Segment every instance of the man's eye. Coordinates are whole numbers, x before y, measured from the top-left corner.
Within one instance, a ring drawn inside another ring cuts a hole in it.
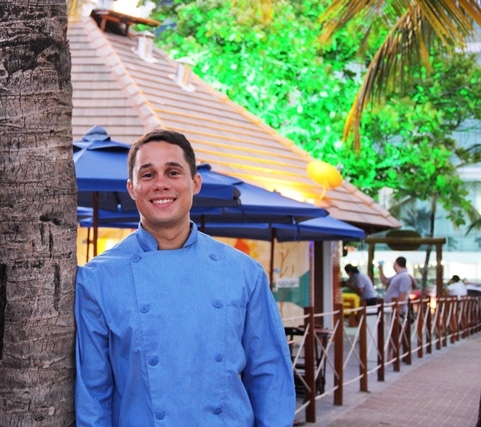
[[[169,174],[170,175],[176,176],[180,174],[178,171],[170,171]]]
[[[141,175],[141,178],[150,178],[154,175],[151,173],[145,173]]]

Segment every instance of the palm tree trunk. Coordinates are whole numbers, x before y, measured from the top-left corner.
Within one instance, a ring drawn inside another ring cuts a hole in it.
[[[74,327],[73,314],[74,280],[76,268],[76,187],[71,145],[72,92],[70,78],[70,56],[66,34],[67,21],[65,0],[39,0],[32,2],[21,0],[10,0],[1,4],[0,12],[0,283],[0,426],[68,426],[74,424],[73,396],[74,366]]]
[[[422,294],[424,298],[427,293],[427,289],[429,266],[430,257],[432,250],[432,245],[427,245],[424,266],[422,272]],[[430,222],[429,237],[434,237],[435,222],[437,202],[437,194],[433,194],[431,201],[431,207]]]

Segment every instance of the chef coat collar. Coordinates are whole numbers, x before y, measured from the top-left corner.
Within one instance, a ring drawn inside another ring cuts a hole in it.
[[[155,238],[148,231],[144,229],[141,223],[139,223],[138,231],[138,239],[143,250],[146,251],[153,251],[157,250],[157,242]],[[197,239],[198,231],[196,224],[190,220],[190,233],[186,242],[183,247],[191,246]]]

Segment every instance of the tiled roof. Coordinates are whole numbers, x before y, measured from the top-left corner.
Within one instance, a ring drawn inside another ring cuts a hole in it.
[[[195,91],[186,91],[173,80],[177,64],[159,49],[154,49],[154,62],[142,60],[136,52],[137,41],[131,32],[130,37],[101,30],[91,17],[78,22],[70,22],[68,33],[72,57],[73,109],[73,140],[78,140],[95,124],[105,128],[114,140],[131,143],[142,134],[159,126],[184,133],[193,145],[199,163],[209,163],[216,172],[227,174],[271,190],[277,190],[286,196],[313,203],[327,209],[333,217],[363,228],[369,233],[399,227],[399,222],[370,198],[347,182],[333,190],[329,190],[321,201],[322,187],[307,177],[306,164],[312,160],[309,154],[284,137],[194,75],[191,81]]]

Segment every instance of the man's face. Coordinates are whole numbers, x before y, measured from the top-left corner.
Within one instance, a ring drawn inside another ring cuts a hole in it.
[[[163,141],[151,141],[140,148],[137,153],[133,170],[132,182],[128,180],[127,187],[130,195],[135,201],[140,214],[143,227],[152,234],[163,230],[181,228],[189,224],[189,212],[192,206],[193,196],[199,192],[201,187],[201,178],[199,174],[192,178],[188,164],[180,147]]]

